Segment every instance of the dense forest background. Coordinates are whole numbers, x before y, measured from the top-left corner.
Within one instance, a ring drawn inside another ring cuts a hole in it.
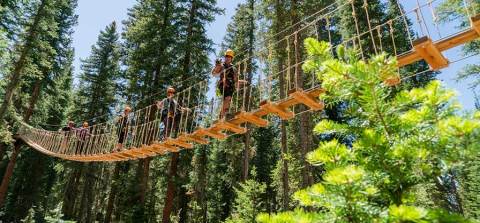
[[[300,207],[299,199],[292,199],[295,192],[324,180],[325,166],[311,164],[306,157],[322,142],[337,139],[343,144],[351,145],[356,139],[332,133],[313,133],[314,124],[324,119],[346,124],[352,122],[346,103],[337,103],[318,113],[304,113],[289,121],[274,120],[267,128],[251,128],[246,134],[176,153],[133,161],[113,163],[79,163],[49,157],[29,148],[13,137],[22,121],[47,130],[58,131],[67,121],[99,123],[116,116],[123,105],[128,104],[136,108],[143,108],[166,96],[163,90],[172,85],[181,88],[208,78],[213,62],[209,60],[209,53],[220,54],[228,48],[241,53],[235,60],[247,59],[255,50],[266,46],[288,34],[282,31],[288,27],[296,27],[301,19],[331,4],[337,0],[247,0],[238,6],[222,43],[222,51],[214,53],[214,43],[207,37],[206,28],[224,10],[217,7],[217,0],[138,0],[129,11],[122,31],[114,21],[100,32],[89,57],[82,60],[81,73],[75,80],[72,65],[74,57],[72,34],[77,21],[75,10],[78,0],[0,0],[0,94],[3,99],[0,109],[0,174],[2,181],[0,188],[0,219],[5,222],[60,222],[60,220],[82,222],[254,222],[258,214],[290,211]],[[424,181],[414,188],[418,204],[425,207],[438,208],[470,218],[480,220],[480,154],[477,150],[468,155],[465,163]],[[336,42],[356,34],[350,11],[345,10],[333,19],[338,26],[328,30],[323,23],[319,24],[318,37]],[[368,0],[371,20],[380,23],[401,15],[401,6],[394,0]],[[439,22],[461,18],[463,27],[468,27],[468,14],[458,9],[464,2],[459,0],[446,0],[439,8]],[[430,81],[436,79],[434,71],[407,80],[398,91],[427,86]],[[287,62],[286,46],[277,45],[270,56],[274,64],[273,71],[282,70]],[[409,42],[403,31],[394,32],[397,49],[409,49]],[[459,78],[474,77],[478,74],[478,65],[467,65]],[[465,54],[480,53],[480,46],[476,41],[463,47]],[[261,67],[250,66],[248,72],[250,80]],[[421,71],[428,67],[424,62],[408,69]],[[390,53],[394,47],[385,43],[384,49]],[[366,21],[360,20],[358,26],[367,29]],[[466,1],[479,9],[480,5],[477,1]],[[323,208],[309,207],[305,211],[319,211]],[[364,52],[373,54],[374,50],[367,47]],[[474,88],[480,83],[477,78],[472,84]],[[364,1],[354,1],[360,8]],[[286,92],[273,92],[282,96]]]

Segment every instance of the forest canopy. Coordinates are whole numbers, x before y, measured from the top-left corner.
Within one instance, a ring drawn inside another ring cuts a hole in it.
[[[77,72],[74,66],[76,55],[73,36],[79,23],[78,0],[0,0],[0,111],[0,222],[354,222],[480,222],[480,100],[472,111],[463,110],[454,91],[446,87],[439,75],[470,81],[464,88],[478,92],[478,65],[471,61],[478,60],[480,19],[475,16],[480,9],[480,0],[403,1],[398,0],[243,0],[235,7],[220,43],[215,43],[211,35],[214,22],[228,13],[217,0],[136,0],[122,21],[111,21],[98,33],[87,57],[81,59]],[[459,68],[457,73],[445,68],[454,64]],[[453,50],[459,54],[459,58],[451,58]]]

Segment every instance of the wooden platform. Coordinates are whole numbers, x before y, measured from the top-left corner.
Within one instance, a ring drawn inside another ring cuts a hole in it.
[[[438,58],[438,52],[442,52],[450,49],[464,44],[472,41],[480,37],[480,14],[470,18],[472,22],[472,27],[469,29],[463,31],[451,36],[442,39],[432,43],[429,47],[437,52],[432,52],[432,54],[436,54]],[[427,57],[424,52],[418,52],[415,47],[410,51],[405,53],[397,57],[399,67],[402,67],[424,59]],[[438,63],[442,64],[442,59],[436,58],[434,59],[429,59],[430,61],[426,61],[434,70]],[[431,64],[432,60],[436,61]],[[421,39],[426,37],[422,37]]]

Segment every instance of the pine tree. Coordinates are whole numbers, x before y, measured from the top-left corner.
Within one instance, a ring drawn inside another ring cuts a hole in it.
[[[241,223],[255,222],[256,217],[259,212],[265,211],[263,202],[261,198],[264,194],[266,189],[265,183],[257,182],[256,177],[256,168],[252,168],[251,175],[252,179],[247,179],[244,183],[240,183],[239,188],[235,189],[236,196],[235,201],[234,208],[232,212],[232,216],[224,222],[234,223],[232,222]]]
[[[97,42],[92,48],[91,55],[82,62],[82,74],[80,77],[80,86],[78,90],[78,104],[75,104],[73,115],[77,122],[82,122],[91,118],[95,118],[93,121],[98,123],[106,121],[113,113],[112,109],[117,101],[121,73],[120,68],[120,52],[119,37],[116,24],[117,23],[113,22],[100,32]],[[66,195],[64,201],[65,206],[65,219],[72,219],[71,213],[73,205],[78,202],[80,210],[79,214],[77,218],[81,222],[90,222],[93,218],[93,210],[94,204],[96,177],[99,172],[100,167],[94,164],[86,164],[86,166],[76,165],[71,165],[74,169],[69,177],[71,180],[66,186]],[[80,192],[76,195],[81,195],[80,200],[76,196],[70,197],[71,192]],[[79,179],[84,178],[83,188],[79,189]]]
[[[46,33],[39,32],[37,43],[42,43],[46,45],[34,45],[37,51],[28,56],[27,68],[34,75],[26,75],[21,84],[21,96],[15,98],[15,103],[27,104],[17,111],[22,113],[24,121],[29,122],[33,125],[41,125],[51,129],[51,125],[58,125],[62,120],[58,120],[64,117],[69,106],[69,100],[72,82],[72,69],[73,51],[71,44],[72,27],[76,24],[76,17],[73,12],[77,1],[56,1],[55,7],[49,8],[52,21]],[[18,159],[18,166],[12,182],[14,190],[9,193],[6,208],[11,215],[7,215],[8,218],[17,220],[23,218],[31,207],[36,206],[36,219],[43,219],[50,208],[46,198],[50,194],[54,178],[52,166],[52,159],[30,150]],[[13,170],[17,156],[21,149],[19,144],[16,143],[8,166]],[[8,172],[4,175],[4,185],[8,186]],[[18,203],[19,199],[24,202]]]
[[[8,108],[11,104],[13,95],[17,89],[24,74],[24,70],[28,62],[28,57],[35,47],[42,49],[35,55],[38,55],[38,60],[43,60],[43,63],[48,65],[53,54],[55,54],[45,41],[53,34],[56,33],[57,26],[54,20],[54,0],[45,0],[40,2],[36,8],[36,11],[32,17],[30,26],[25,34],[23,44],[18,48],[19,55],[14,64],[10,74],[8,83],[5,89],[4,100],[0,107],[0,119],[4,118]],[[41,53],[45,53],[42,56]]]
[[[75,105],[74,116],[78,122],[81,122],[96,117],[93,121],[100,123],[106,121],[113,113],[112,108],[117,101],[116,99],[119,93],[119,84],[121,76],[120,65],[120,53],[119,36],[117,32],[117,24],[113,22],[106,27],[104,31],[101,31],[98,37],[97,43],[92,47],[90,56],[81,62],[82,73],[80,77],[80,82],[78,92],[78,98],[82,99]]]
[[[212,42],[207,37],[204,26],[213,21],[214,17],[220,11],[215,5],[217,1],[209,0],[189,0],[174,2],[169,0],[157,1],[149,1],[145,0],[138,3],[129,13],[130,17],[126,22],[125,43],[127,55],[125,62],[128,66],[127,74],[129,81],[127,92],[129,100],[140,102],[134,106],[142,107],[150,105],[165,96],[162,90],[178,81],[182,81],[181,85],[175,87],[178,92],[201,80],[205,79],[210,66],[207,55],[212,49]],[[178,174],[176,170],[181,170],[181,176],[185,176],[190,167],[186,166],[179,168],[172,165],[182,165],[192,157],[186,153],[184,159],[174,152],[171,159],[171,171],[167,179],[172,181],[167,183],[167,192],[163,215],[163,221],[169,221],[170,215],[174,209],[182,210],[181,216],[186,216],[187,206],[187,199],[182,191],[183,187],[174,181]],[[133,186],[135,205],[133,219],[144,219],[145,201],[142,197],[147,197],[147,192],[151,159],[139,161]],[[174,200],[178,196],[182,207],[174,207]],[[183,182],[188,179],[177,179],[177,182]],[[184,38],[174,38],[180,36]]]

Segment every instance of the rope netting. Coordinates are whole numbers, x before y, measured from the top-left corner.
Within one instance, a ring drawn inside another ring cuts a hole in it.
[[[292,99],[291,93],[300,91],[313,96],[319,96],[312,93],[321,89],[321,84],[314,73],[306,73],[301,69],[307,58],[303,44],[303,40],[308,37],[313,37],[330,43],[333,51],[339,44],[357,49],[361,58],[366,59],[371,55],[386,52],[399,58],[408,56],[415,52],[415,39],[425,36],[434,41],[450,38],[472,30],[472,28],[458,32],[449,33],[440,29],[436,9],[440,1],[430,0],[423,2],[407,1],[411,9],[405,10],[403,5],[397,1],[389,7],[396,7],[399,14],[385,20],[372,19],[372,9],[367,0],[350,0],[341,2],[337,1],[266,39],[260,44],[267,46],[253,51],[253,55],[246,52],[239,52],[240,59],[227,69],[223,69],[223,79],[214,80],[224,88],[209,89],[210,80],[204,80],[183,88],[170,98],[160,98],[152,105],[133,111],[126,111],[104,123],[98,123],[88,127],[74,129],[67,131],[49,131],[23,123],[18,133],[19,137],[32,147],[46,154],[72,160],[87,161],[102,161],[130,159],[171,152],[177,152],[182,148],[189,148],[189,142],[203,142],[205,137],[222,138],[234,134],[242,134],[241,128],[249,128],[248,122],[241,122],[235,126],[227,123],[239,114],[249,113],[255,119],[276,112],[262,112],[262,106],[272,103],[276,104],[283,103],[289,105],[293,115],[311,112],[312,108],[301,101]],[[407,71],[407,69],[399,69],[403,81],[431,71],[426,65],[424,70]],[[237,77],[233,91],[227,93],[225,79],[229,69],[233,69]],[[351,13],[352,30],[342,30],[340,26],[346,22],[340,19],[340,13]],[[469,15],[476,13],[467,1],[464,6]],[[412,59],[409,66],[422,62],[417,59]],[[213,129],[218,123],[223,123],[224,127]],[[455,59],[456,63],[467,57]],[[110,157],[115,159],[105,159],[101,157]],[[84,157],[95,157],[89,160]],[[436,34],[430,30],[436,30]],[[226,100],[227,95],[231,98]]]

